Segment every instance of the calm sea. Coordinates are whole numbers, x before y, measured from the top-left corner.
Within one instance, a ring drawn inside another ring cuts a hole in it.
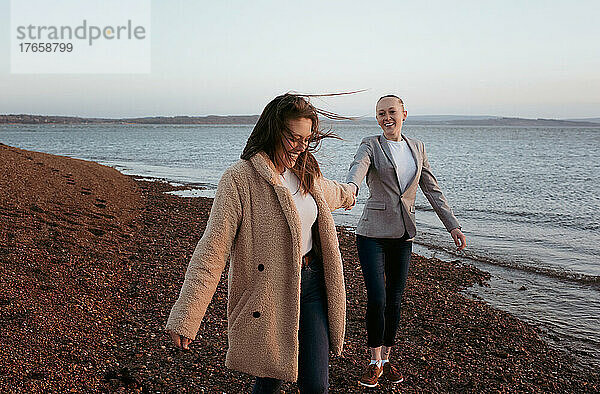
[[[600,364],[600,185],[600,130],[579,128],[528,128],[506,127],[404,126],[403,133],[424,141],[432,168],[468,239],[468,250],[464,253],[456,254],[450,237],[422,194],[418,193],[417,204],[418,235],[414,251],[420,254],[472,263],[492,274],[491,286],[487,288],[470,288],[468,292],[542,329],[551,344],[570,351],[588,363]],[[212,196],[222,172],[237,160],[252,126],[113,125],[2,125],[0,129],[0,142],[25,149],[91,160],[114,167],[127,174],[162,178],[179,183],[193,183],[200,189],[181,193],[186,196]],[[362,137],[381,133],[378,126],[340,125],[333,129],[344,141],[326,140],[317,154],[326,177],[342,181]],[[352,211],[335,213],[336,224],[355,226],[369,192],[363,183],[357,206]]]

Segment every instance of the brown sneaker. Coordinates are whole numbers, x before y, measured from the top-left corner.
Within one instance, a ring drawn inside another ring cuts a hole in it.
[[[359,381],[360,384],[367,387],[376,387],[378,383],[377,384],[378,378],[383,374],[383,369],[377,366],[377,364],[369,364]]]
[[[383,366],[383,373],[386,379],[387,379],[392,383],[399,383],[403,381],[404,379],[402,375],[390,362],[386,362]]]

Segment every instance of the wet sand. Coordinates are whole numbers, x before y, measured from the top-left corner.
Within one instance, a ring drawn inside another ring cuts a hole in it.
[[[0,392],[88,391],[219,392],[235,393],[251,391],[251,377],[224,368],[226,345],[226,269],[190,352],[180,351],[172,347],[162,328],[179,291],[187,263],[205,227],[212,200],[207,198],[183,198],[163,193],[183,188],[128,177],[111,168],[91,162],[18,149],[0,144],[0,354]],[[490,275],[471,266],[414,255],[404,299],[396,353],[392,357],[404,372],[406,382],[393,386],[384,380],[377,389],[362,389],[356,382],[367,360],[364,318],[366,297],[352,233],[339,227],[340,243],[344,260],[348,307],[346,343],[343,357],[331,357],[330,392],[395,391],[455,392],[460,391],[597,392],[600,388],[600,375],[565,352],[548,347],[536,328],[460,292],[467,286],[485,286]],[[284,390],[292,392],[296,385],[287,383]]]

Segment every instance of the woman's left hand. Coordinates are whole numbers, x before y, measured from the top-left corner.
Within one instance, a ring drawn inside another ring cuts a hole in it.
[[[459,251],[463,250],[466,246],[466,238],[465,236],[459,228],[454,228],[456,229],[452,229],[450,233],[457,247],[457,251]]]
[[[356,196],[358,192],[358,188],[357,188],[356,184],[350,182],[350,183],[347,184],[351,187],[351,188],[354,195]]]
[[[345,208],[346,212],[347,210],[351,210],[356,204],[357,194],[358,190],[357,186],[353,183],[348,183],[349,187],[350,186],[353,193],[353,197],[354,199],[352,205],[349,207]]]

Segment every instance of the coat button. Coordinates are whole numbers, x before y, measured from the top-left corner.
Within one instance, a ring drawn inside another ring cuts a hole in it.
[[[261,271],[265,270],[264,269],[264,265],[263,264],[259,264],[258,266],[258,270]]]
[[[253,312],[253,317],[255,318],[259,318],[261,314],[259,313],[261,312],[255,311],[257,312]]]

